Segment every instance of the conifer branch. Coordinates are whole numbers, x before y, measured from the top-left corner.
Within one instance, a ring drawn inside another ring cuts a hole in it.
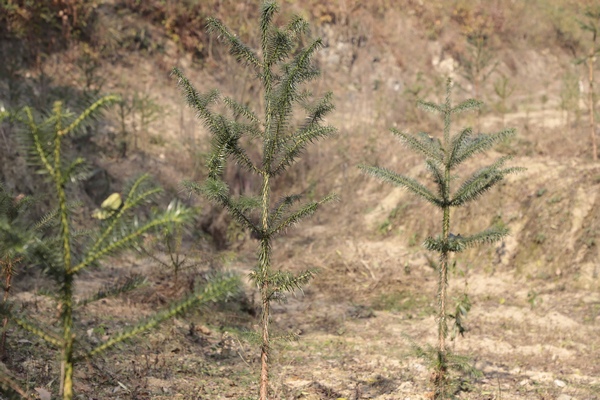
[[[121,222],[123,217],[127,211],[136,207],[151,197],[162,192],[162,189],[158,187],[152,187],[139,194],[138,189],[146,183],[151,177],[147,174],[143,174],[135,180],[129,189],[121,207],[118,209],[108,221],[108,225],[102,230],[102,232],[90,249],[89,254],[97,252]]]
[[[172,305],[167,309],[152,316],[133,327],[112,337],[108,340],[89,351],[82,359],[87,359],[99,354],[116,345],[137,335],[142,332],[152,329],[164,321],[183,313],[193,306],[201,306],[213,302],[220,301],[235,294],[239,289],[239,279],[235,276],[225,276],[214,280],[183,300]]]
[[[420,133],[418,137],[399,131],[394,128],[390,128],[391,132],[400,139],[400,141],[408,147],[439,163],[443,163],[443,153],[440,141],[424,133]]]
[[[260,23],[261,41],[261,48],[263,53],[263,57],[266,61],[270,58],[269,53],[269,48],[268,44],[270,32],[271,24],[273,18],[275,14],[279,9],[278,5],[274,2],[264,2],[261,9]],[[264,66],[265,68],[270,70],[270,65]]]
[[[35,122],[31,108],[25,107],[24,111],[25,111],[27,118],[27,122],[33,143],[35,153],[41,163],[43,167],[50,176],[55,176],[55,171],[52,165],[52,160],[49,159],[50,151],[44,148],[44,146],[39,135],[40,132],[39,127]]]
[[[444,204],[443,199],[437,197],[427,188],[415,180],[411,178],[397,174],[394,172],[385,168],[363,165],[359,165],[359,169],[368,174],[399,187],[403,187],[433,204],[441,208]]]
[[[248,229],[257,234],[262,235],[262,230],[245,214],[244,209],[239,207],[231,198],[227,184],[219,179],[215,179],[208,177],[202,186],[194,182],[184,181],[183,186],[196,193],[204,196],[208,199],[224,207],[229,210],[233,217]]]
[[[452,114],[461,113],[467,111],[480,109],[483,106],[484,102],[473,99],[469,99],[465,101],[464,101],[451,109],[450,112]]]
[[[424,242],[423,245],[427,250],[431,251],[435,251],[441,253],[455,252],[456,253],[464,251],[466,247],[462,241],[460,235],[456,235],[450,234],[447,240],[440,236],[432,237],[427,237]]]
[[[24,330],[35,335],[40,338],[47,343],[52,345],[58,348],[62,347],[63,341],[59,338],[31,322],[22,318],[18,318],[13,316],[11,319],[14,323]]]
[[[317,269],[308,269],[296,275],[289,272],[280,270],[275,272],[268,277],[271,289],[271,293],[269,295],[269,300],[276,300],[279,296],[285,292],[290,292],[300,289],[305,285],[315,276],[318,271]]]
[[[145,233],[160,226],[167,225],[173,223],[183,223],[188,217],[189,211],[180,206],[167,211],[141,226],[135,225],[133,230],[120,232],[118,237],[104,247],[98,248],[94,251],[90,251],[84,259],[84,260],[72,268],[72,273],[76,273],[94,263],[98,260],[106,256],[129,246],[141,237]]]
[[[256,125],[260,124],[259,118],[250,108],[246,106],[241,104],[235,100],[230,97],[224,97],[223,102],[237,115],[242,115],[251,122]]]
[[[494,226],[476,234],[459,238],[462,245],[466,248],[474,247],[474,246],[482,244],[492,244],[501,240],[509,235],[509,230],[505,227],[498,226]]]
[[[68,168],[64,172],[64,176],[73,182],[80,181],[89,177],[90,171],[84,159],[79,157],[69,164]]]
[[[187,104],[191,107],[195,109],[199,118],[203,119],[207,127],[213,132],[215,123],[213,114],[208,109],[209,105],[215,102],[219,97],[219,93],[217,90],[213,90],[203,95],[199,93],[176,66],[170,73],[177,78],[177,85],[182,91]]]
[[[258,174],[262,171],[255,165],[244,150],[239,146],[238,140],[237,138],[228,145],[229,152],[235,159],[240,166],[250,171]]]
[[[112,95],[110,96],[106,96],[102,98],[95,102],[90,106],[75,119],[70,125],[63,129],[58,130],[57,133],[58,136],[63,136],[73,131],[83,122],[102,110],[104,108],[121,100],[119,96]]]
[[[471,127],[467,127],[461,131],[451,139],[449,156],[448,154],[447,158],[446,163],[452,168],[461,163],[456,161],[456,156],[461,150],[466,145],[472,140],[473,131]]]
[[[310,129],[302,130],[288,140],[288,147],[285,147],[285,152],[283,156],[271,173],[274,176],[279,175],[287,169],[301,153],[304,148],[309,144],[332,135],[337,131],[334,127],[328,126],[313,125]]]
[[[318,123],[322,121],[325,115],[336,109],[332,101],[333,97],[333,93],[329,90],[315,105],[306,104],[305,107],[309,114],[306,119],[305,125],[300,129],[307,129]],[[304,100],[302,94],[297,98],[300,100]],[[309,96],[310,92],[305,94]]]
[[[420,100],[417,102],[417,106],[422,109],[426,111],[435,113],[439,113],[443,114],[445,112],[444,108],[432,102],[424,101]]]
[[[277,223],[280,222],[283,215],[293,204],[299,201],[302,197],[300,194],[285,196],[277,202],[274,208],[270,213],[271,217],[269,225],[272,226]]]
[[[293,15],[291,19],[286,27],[286,32],[290,33],[297,37],[302,34],[307,34],[309,31],[309,23],[305,19],[298,15]]]
[[[248,47],[244,44],[223,25],[221,21],[215,18],[209,17],[207,20],[207,29],[209,33],[216,33],[218,39],[220,39],[228,43],[230,48],[230,52],[236,59],[238,61],[252,66],[259,70],[262,66],[256,54]]]
[[[314,214],[320,206],[336,199],[336,195],[332,194],[317,202],[312,202],[304,205],[298,210],[285,218],[276,226],[269,231],[269,236],[273,236],[300,222],[301,220]]]
[[[290,36],[287,32],[282,31],[278,29],[274,29],[274,31],[269,34],[269,43],[268,47],[270,50],[265,62],[268,66],[282,61],[288,56],[293,47],[293,43]]]
[[[425,161],[427,167],[432,174],[434,183],[436,184],[438,190],[438,194],[440,199],[444,199],[444,194],[447,192],[445,179],[443,173],[433,160],[429,159]]]
[[[503,157],[496,162],[496,163],[478,170],[459,187],[450,203],[450,205],[454,207],[462,205],[474,200],[481,196],[507,175],[514,173],[521,172],[525,169],[515,167],[504,169],[498,169],[511,157]]]
[[[479,134],[473,137],[470,133],[459,142],[456,143],[457,147],[452,149],[452,153],[453,157],[450,161],[450,166],[454,167],[458,165],[475,154],[483,152],[491,148],[499,142],[515,134],[515,129],[512,128],[491,134]]]
[[[47,227],[53,223],[56,223],[56,218],[57,220],[59,210],[55,208],[43,216],[33,225],[33,229],[38,231],[43,229]]]

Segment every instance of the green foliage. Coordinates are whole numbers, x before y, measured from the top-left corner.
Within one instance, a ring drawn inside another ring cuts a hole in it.
[[[180,272],[184,269],[189,269],[198,265],[190,261],[189,257],[183,254],[182,246],[185,233],[191,222],[191,219],[186,221],[165,225],[157,233],[138,245],[138,249],[141,254],[153,260],[163,272],[167,272],[174,275],[175,284],[178,282]]]
[[[285,271],[272,270],[271,259],[273,240],[291,227],[313,214],[324,204],[335,198],[331,195],[320,200],[301,203],[301,195],[293,194],[284,196],[277,202],[272,203],[271,196],[273,181],[295,163],[309,144],[332,135],[335,129],[322,123],[325,116],[333,110],[332,95],[328,93],[316,101],[310,101],[311,93],[301,90],[303,85],[317,77],[319,72],[312,63],[313,57],[322,44],[320,39],[310,40],[303,39],[308,31],[308,23],[295,15],[284,28],[275,26],[273,20],[278,10],[276,3],[267,2],[261,7],[260,28],[260,52],[256,52],[244,43],[219,20],[208,18],[208,30],[228,45],[231,53],[237,61],[251,69],[262,87],[265,108],[262,113],[254,111],[248,106],[228,97],[223,97],[215,90],[202,94],[198,92],[179,69],[172,70],[188,104],[193,108],[212,136],[212,150],[207,162],[208,176],[204,183],[185,182],[185,186],[192,191],[227,209],[231,216],[260,240],[257,266],[250,276],[260,290],[262,306],[261,326],[262,330],[260,399],[266,399],[268,395],[269,348],[270,344],[269,324],[271,300],[282,300],[286,292],[298,289],[308,282],[316,271],[310,270],[295,274]],[[259,196],[245,194],[234,196],[223,178],[226,163],[232,161],[244,170],[261,178],[262,184]],[[253,160],[244,143],[259,143],[262,147],[261,160]],[[298,125],[293,122],[296,111],[305,112],[304,122]],[[230,114],[220,114],[214,111],[218,102],[224,105]]]
[[[579,121],[581,112],[580,111],[579,103],[581,95],[580,91],[578,74],[568,70],[563,76],[560,94],[560,100],[561,98],[560,106],[566,113],[566,126],[570,128],[571,114],[575,114],[577,124]]]
[[[481,377],[482,373],[471,365],[470,359],[464,356],[458,355],[449,350],[447,352],[445,358],[441,359],[438,349],[430,345],[420,346],[410,339],[408,339],[414,354],[428,363],[430,368],[434,371],[432,379],[435,385],[434,394],[434,398],[455,398],[455,395],[468,388],[468,378],[475,379]]]
[[[500,75],[502,76],[494,82],[494,91],[500,100],[499,101],[496,106],[497,110],[502,114],[502,124],[505,128],[505,117],[509,110],[507,104],[507,100],[514,92],[516,86],[509,84],[509,78],[504,75]]]
[[[502,225],[493,226],[481,232],[466,236],[451,233],[450,216],[450,208],[463,206],[478,199],[507,175],[521,171],[521,168],[503,166],[510,158],[503,157],[490,165],[479,169],[463,180],[455,189],[450,185],[457,180],[456,170],[467,160],[477,154],[485,151],[501,141],[514,134],[513,128],[490,134],[473,134],[472,128],[464,128],[451,136],[451,121],[453,115],[467,111],[479,109],[482,103],[471,99],[452,107],[450,99],[452,84],[448,79],[445,102],[441,104],[420,101],[419,105],[425,110],[440,114],[444,122],[443,136],[440,140],[425,133],[414,135],[392,129],[392,133],[410,149],[425,156],[427,166],[433,182],[434,190],[412,178],[404,176],[385,168],[361,165],[359,168],[364,172],[396,186],[405,188],[440,209],[443,214],[441,235],[426,238],[424,245],[426,249],[440,253],[440,263],[429,262],[439,274],[438,287],[438,342],[434,376],[433,380],[436,387],[436,399],[446,398],[450,393],[447,389],[448,380],[447,371],[454,365],[450,360],[446,342],[448,333],[447,318],[454,319],[454,331],[461,334],[465,331],[463,320],[471,306],[467,296],[459,301],[453,314],[447,314],[447,286],[450,253],[457,253],[477,245],[499,241],[508,234],[508,230]]]
[[[475,97],[480,97],[480,89],[490,76],[496,70],[498,63],[494,58],[493,52],[490,48],[488,35],[481,32],[476,32],[467,36],[468,49],[467,56],[461,59],[463,70],[463,75],[473,86],[473,92]]]
[[[158,212],[145,219],[140,218],[135,214],[136,209],[152,200],[161,190],[153,184],[148,175],[143,175],[129,183],[123,190],[123,195],[113,193],[94,214],[100,225],[98,231],[82,232],[75,230],[72,216],[74,207],[67,199],[67,184],[85,178],[88,170],[83,159],[68,160],[63,156],[64,150],[63,139],[80,131],[108,105],[118,100],[112,95],[98,101],[78,115],[63,109],[62,103],[56,102],[51,113],[40,119],[31,108],[25,108],[19,119],[25,126],[22,135],[30,163],[36,167],[38,172],[46,175],[54,185],[57,210],[48,214],[34,228],[42,233],[37,236],[33,248],[36,261],[47,273],[54,282],[54,289],[49,293],[60,311],[58,324],[41,327],[22,311],[18,312],[5,302],[0,308],[0,313],[22,329],[36,336],[61,352],[60,396],[64,399],[73,399],[73,371],[77,364],[130,338],[196,305],[206,304],[223,298],[237,289],[237,281],[235,277],[216,278],[181,301],[98,344],[85,343],[83,335],[79,334],[77,323],[79,310],[92,302],[132,290],[144,283],[142,277],[132,276],[114,285],[107,286],[88,298],[76,302],[73,295],[76,279],[80,273],[99,264],[101,260],[135,245],[147,234],[167,225],[184,223],[189,217],[190,211],[175,201],[163,212]],[[11,210],[9,203],[2,201],[2,209]]]
[[[119,124],[119,136],[117,140],[117,145],[120,156],[124,158],[127,157],[128,151],[131,147],[138,151],[140,136],[144,134],[148,136],[148,128],[161,117],[165,114],[160,106],[149,94],[143,94],[137,91],[131,95],[122,95],[117,105],[117,117]],[[133,136],[132,140],[129,136]]]

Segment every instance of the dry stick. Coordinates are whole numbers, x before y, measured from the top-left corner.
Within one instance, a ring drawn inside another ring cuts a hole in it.
[[[8,259],[0,262],[1,265],[3,265],[6,278],[6,282],[4,290],[3,305],[7,303],[10,292],[12,278],[14,274],[14,265],[20,261],[20,258],[13,260],[9,257]],[[8,315],[3,320],[1,340],[0,341],[0,358],[4,358],[6,349],[5,346],[7,334]]]

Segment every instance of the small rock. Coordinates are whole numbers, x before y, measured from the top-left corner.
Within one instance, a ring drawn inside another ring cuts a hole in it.
[[[555,381],[554,379],[554,383],[557,387],[564,388],[566,385],[567,384],[563,381],[556,379]]]
[[[570,396],[565,394],[561,394],[557,399],[558,400],[571,400],[574,399]]]
[[[528,384],[529,383],[529,379],[525,379],[520,382],[519,383],[520,386],[524,386]]]

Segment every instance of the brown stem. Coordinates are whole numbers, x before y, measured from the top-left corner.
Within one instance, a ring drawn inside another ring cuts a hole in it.
[[[268,400],[269,369],[269,345],[270,341],[269,334],[269,323],[270,303],[268,297],[268,285],[266,282],[262,288],[262,304],[263,310],[261,320],[262,335],[261,358],[260,393],[259,391],[260,400]]]
[[[594,53],[593,47],[588,58],[589,82],[589,98],[590,120],[590,133],[592,142],[593,160],[596,161],[598,160],[597,146],[596,141],[595,129],[594,110],[594,87],[593,83],[594,77],[594,70],[593,66],[594,62]]]
[[[0,262],[4,266],[5,278],[6,279],[3,298],[3,304],[7,303],[11,288],[12,279],[14,272],[13,268],[14,268],[15,263],[20,261],[19,259],[15,260],[8,258],[7,260]],[[0,341],[0,359],[4,358],[5,354],[6,346],[7,331],[8,319],[7,315],[3,320],[2,329],[2,333]]]

